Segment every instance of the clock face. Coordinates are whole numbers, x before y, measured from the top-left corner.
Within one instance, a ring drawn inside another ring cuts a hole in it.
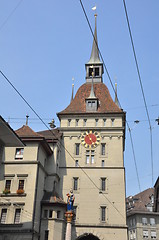
[[[85,147],[86,148],[93,148],[97,147],[97,146],[100,142],[100,137],[98,133],[98,132],[91,130],[87,130],[89,131],[84,132],[81,137],[81,142]]]

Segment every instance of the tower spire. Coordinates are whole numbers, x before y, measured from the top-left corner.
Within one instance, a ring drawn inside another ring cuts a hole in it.
[[[92,48],[91,55],[90,59],[88,63],[95,64],[101,63],[99,56],[98,42],[97,37],[97,14],[94,14],[95,18],[95,27],[94,36]]]
[[[99,54],[98,42],[97,37],[97,14],[95,14],[95,26],[93,42],[91,54],[89,61],[85,64],[86,68],[86,82],[91,83],[92,81],[92,72],[94,69],[94,83],[96,83],[103,82],[102,78],[103,70],[103,64],[100,59]],[[92,66],[93,64],[93,68],[92,70]]]
[[[74,96],[74,78],[72,78],[72,89],[71,102],[73,100]]]

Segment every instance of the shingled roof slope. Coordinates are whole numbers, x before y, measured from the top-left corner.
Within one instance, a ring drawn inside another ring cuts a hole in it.
[[[15,131],[18,136],[21,137],[43,137],[43,136],[33,131],[29,126],[25,125],[23,125],[23,126]]]
[[[148,208],[146,206],[149,204],[151,204],[151,197],[154,193],[154,188],[149,188],[144,191],[137,194],[133,196],[129,196],[126,200],[127,206],[127,213],[128,211],[135,212],[140,212],[138,211],[145,212],[149,212]]]
[[[43,136],[43,138],[44,136],[46,140],[51,139],[55,139],[53,140],[59,139],[62,135],[62,134],[57,127],[56,129],[54,129],[42,131],[36,132],[39,134]]]
[[[97,112],[98,113],[119,113],[123,112],[114,102],[111,97],[108,89],[104,83],[95,83],[93,84],[95,96],[98,98],[99,102],[99,106]],[[64,110],[58,113],[58,115],[62,114],[77,113],[86,113],[86,106],[85,99],[87,99],[89,97],[91,89],[91,84],[89,83],[85,83],[79,88],[76,94],[74,99],[73,99],[68,107]]]
[[[50,203],[55,204],[59,204],[66,205],[66,201],[65,203],[62,198],[59,196],[57,192],[53,190],[52,192],[47,192],[47,191],[45,192],[43,197],[42,200],[42,204],[48,204]]]

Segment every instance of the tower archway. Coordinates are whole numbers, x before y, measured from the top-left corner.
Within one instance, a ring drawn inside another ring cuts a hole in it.
[[[76,240],[101,240],[99,238],[90,233],[86,233],[82,235],[77,238]]]

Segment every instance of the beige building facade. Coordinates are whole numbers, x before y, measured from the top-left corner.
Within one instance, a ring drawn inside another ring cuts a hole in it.
[[[117,98],[113,101],[107,87],[103,82],[103,64],[100,60],[97,43],[97,32],[95,23],[95,29],[94,38],[90,60],[86,64],[86,81],[78,90],[74,98],[72,95],[71,102],[67,108],[57,114],[60,121],[60,127],[57,129],[52,129],[35,133],[27,124],[15,131],[25,146],[4,147],[2,156],[0,174],[1,178],[0,185],[1,193],[0,212],[1,216],[0,233],[1,231],[0,239],[11,240],[15,239],[36,240],[64,240],[66,228],[65,214],[66,210],[67,193],[72,189],[75,196],[74,209],[74,216],[72,224],[72,240],[127,240],[127,234],[125,196],[125,176],[124,159],[125,135],[125,112],[119,107]]]

